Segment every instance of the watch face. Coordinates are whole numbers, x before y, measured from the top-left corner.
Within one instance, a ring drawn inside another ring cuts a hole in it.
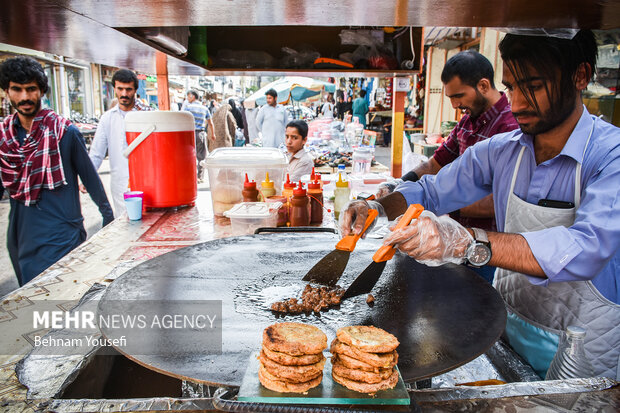
[[[474,265],[481,266],[487,264],[490,260],[491,256],[491,252],[488,246],[484,244],[478,243],[475,244],[473,254],[469,258],[469,262]]]

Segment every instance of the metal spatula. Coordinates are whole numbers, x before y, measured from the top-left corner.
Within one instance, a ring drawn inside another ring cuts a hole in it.
[[[336,284],[342,275],[348,262],[350,254],[355,248],[357,242],[378,215],[378,210],[370,209],[362,231],[360,235],[349,235],[342,238],[336,245],[335,249],[329,253],[313,266],[307,274],[303,277],[303,281],[310,281],[328,286],[332,286]]]
[[[380,277],[386,265],[387,261],[393,257],[396,251],[395,247],[389,246],[381,246],[373,256],[373,261],[353,282],[344,293],[343,299],[370,292]],[[424,208],[418,204],[411,204],[394,229],[399,229],[408,226],[411,221],[419,216],[423,212]]]

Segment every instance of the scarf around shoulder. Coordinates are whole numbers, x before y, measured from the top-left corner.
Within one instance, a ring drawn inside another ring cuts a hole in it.
[[[41,109],[33,120],[30,133],[26,137],[22,145],[20,145],[17,136],[17,129],[14,123],[16,114],[11,115],[5,118],[0,128],[0,174],[3,185],[12,198],[23,203],[27,206],[35,205],[38,200],[42,189],[53,189],[66,184],[60,151],[59,144],[66,130],[72,123],[68,120],[61,117],[49,109]]]

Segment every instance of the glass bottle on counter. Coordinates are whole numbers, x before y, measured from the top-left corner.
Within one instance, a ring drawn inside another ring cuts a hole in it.
[[[242,192],[243,202],[258,202],[258,197],[259,193],[255,181],[249,181],[247,173],[245,175],[245,180]]]
[[[315,181],[308,183],[308,188],[307,193],[310,199],[310,223],[322,223],[323,219],[323,193],[320,182],[315,180]]]
[[[259,200],[264,201],[268,200],[267,199],[267,198],[272,197],[276,195],[275,185],[274,181],[270,181],[268,172],[266,172],[266,177],[264,181],[262,181],[261,186],[259,197]]]
[[[291,227],[306,226],[310,225],[310,208],[309,199],[301,181],[299,181],[298,187],[293,190],[293,196],[290,201],[290,211],[289,216]]]
[[[334,191],[334,197],[335,195],[334,204],[334,212],[336,220],[340,219],[339,218],[339,214],[344,207],[350,199],[351,190],[349,186],[349,182],[342,179],[342,174],[339,174],[339,178],[336,183],[336,187]]]
[[[593,369],[590,361],[585,353],[584,340],[586,333],[586,329],[575,326],[568,326],[565,333],[562,335],[558,349],[551,363],[546,375],[545,380],[553,380],[573,378],[585,378],[593,376]]]

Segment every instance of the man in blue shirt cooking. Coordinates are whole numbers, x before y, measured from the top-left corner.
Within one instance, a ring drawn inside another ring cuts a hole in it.
[[[570,324],[586,328],[585,348],[597,375],[619,379],[620,335],[620,168],[620,129],[590,114],[582,103],[581,94],[595,73],[597,48],[593,33],[587,29],[575,33],[559,32],[556,36],[507,34],[498,47],[504,63],[503,82],[511,101],[511,110],[521,129],[494,136],[467,149],[463,155],[434,176],[427,175],[418,181],[404,183],[393,193],[374,202],[353,201],[341,217],[342,235],[361,230],[369,208],[377,208],[391,220],[403,213],[409,204],[420,203],[426,210],[419,218],[403,229],[393,231],[383,242],[387,245],[394,245],[418,261],[430,265],[468,262],[475,266],[489,264],[497,267],[494,285],[505,300],[508,312],[506,335],[511,345],[543,378],[557,349],[560,335]],[[488,232],[475,228],[465,228],[445,215],[493,193],[498,232]]]

